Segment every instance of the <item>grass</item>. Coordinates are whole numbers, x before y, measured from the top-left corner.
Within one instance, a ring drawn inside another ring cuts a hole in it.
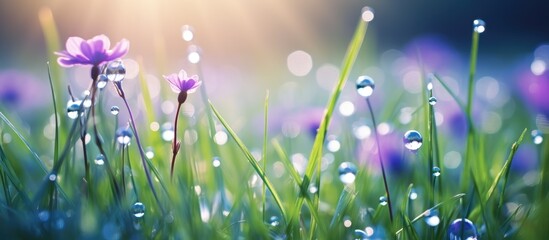
[[[62,238],[125,239],[129,238],[222,239],[352,239],[356,238],[447,239],[453,220],[467,218],[475,224],[478,238],[538,238],[546,231],[541,225],[548,213],[547,202],[549,165],[543,161],[539,170],[539,184],[529,185],[522,183],[522,175],[512,170],[513,162],[530,126],[513,118],[522,128],[489,135],[477,129],[473,110],[473,91],[477,61],[479,33],[473,32],[467,97],[464,103],[437,73],[421,77],[423,92],[409,96],[400,90],[396,101],[390,96],[380,97],[388,102],[382,113],[374,112],[375,101],[366,100],[370,114],[363,109],[361,114],[373,119],[360,119],[373,129],[376,140],[356,138],[335,113],[346,84],[353,75],[353,69],[365,68],[356,64],[370,23],[360,20],[351,39],[341,65],[341,72],[327,100],[316,134],[312,140],[300,135],[295,139],[270,131],[269,125],[276,116],[269,112],[271,91],[267,91],[263,104],[262,129],[233,128],[222,104],[208,99],[206,88],[209,79],[204,79],[200,92],[188,97],[199,108],[193,117],[181,116],[176,141],[181,138],[181,147],[171,175],[170,168],[173,141],[162,140],[161,132],[151,130],[150,126],[173,117],[155,113],[156,104],[148,88],[144,69],[138,74],[144,106],[144,118],[134,118],[135,99],[127,99],[122,88],[126,82],[116,86],[130,117],[128,127],[134,135],[129,145],[118,144],[114,132],[119,128],[118,117],[105,113],[104,93],[91,85],[93,107],[80,109],[84,114],[73,120],[65,117],[63,101],[70,97],[64,90],[63,73],[55,64],[49,65],[55,135],[51,145],[46,138],[33,135],[15,113],[0,103],[0,137],[13,136],[11,141],[0,140],[0,229],[7,238]],[[387,142],[381,141],[374,116],[392,125],[396,133],[418,128],[424,134],[423,145],[415,154],[405,151],[401,140],[395,143],[401,156],[410,160],[411,167],[399,172],[390,168],[390,158],[380,156]],[[427,87],[429,80],[440,85],[460,108],[468,126],[466,138],[456,140],[435,123],[438,104],[429,104],[429,99],[439,93]],[[51,13],[41,11],[40,18],[49,53],[59,50],[59,39]],[[459,150],[465,160],[456,168],[449,168],[444,163],[443,154],[459,141],[466,141],[464,148]],[[354,182],[346,185],[338,181],[337,165],[344,162],[354,162],[358,167]],[[367,157],[373,162],[380,162],[381,170],[359,162],[356,150],[370,141],[379,155]],[[394,119],[404,102],[415,104],[411,122],[403,125]],[[346,145],[336,152],[326,148],[327,137],[334,134]],[[539,160],[549,159],[548,140],[536,148]],[[302,173],[295,159],[298,154],[308,154]],[[228,143],[220,143],[213,138],[220,132],[227,133]],[[103,164],[95,164],[94,160],[99,153],[105,158]],[[440,177],[431,174],[434,167],[441,168]],[[174,95],[161,96],[163,100],[176,99]],[[382,196],[387,196],[387,203],[379,203]],[[438,220],[429,225],[425,220]],[[337,123],[343,129],[337,133]]]

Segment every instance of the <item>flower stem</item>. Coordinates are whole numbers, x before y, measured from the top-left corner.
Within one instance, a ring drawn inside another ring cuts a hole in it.
[[[392,207],[390,195],[384,165],[382,158],[382,154],[380,144],[379,137],[377,131],[377,125],[373,111],[369,98],[366,98],[366,100],[373,124],[373,128],[374,136],[375,138],[378,151],[378,155],[381,168],[385,191],[387,196],[388,210],[391,223],[393,222]]]
[[[179,150],[179,145],[177,142],[177,134],[178,118],[180,111],[182,103],[179,103],[177,109],[174,121],[174,133],[172,149],[172,155],[170,171],[170,177],[173,181],[173,176],[175,163],[176,157]]]
[[[158,206],[163,214],[166,212],[163,208],[157,193],[154,187],[151,175],[149,171],[147,163],[145,159],[146,157],[142,146],[140,140],[135,123],[134,119],[133,114],[125,97],[125,94],[122,88],[120,83],[115,83],[115,85],[120,96],[122,98],[125,105],[128,111],[130,119],[130,124],[133,132],[135,136],[136,141],[142,162],[145,174],[150,188],[156,201]]]

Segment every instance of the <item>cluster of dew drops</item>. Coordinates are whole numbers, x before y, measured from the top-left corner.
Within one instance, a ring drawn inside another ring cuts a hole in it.
[[[449,225],[448,232],[449,239],[478,239],[478,233],[473,222],[465,218],[458,218]],[[348,185],[353,184],[356,178],[357,168],[352,162],[344,162],[339,165],[338,171],[340,180],[343,184]],[[416,130],[408,130],[403,137],[403,144],[405,148],[414,153],[419,150],[423,143],[423,139],[420,133]],[[374,80],[368,76],[359,76],[356,82],[356,90],[359,95],[365,98],[369,97],[373,94],[375,87]],[[440,220],[437,209],[433,209],[425,212],[424,217],[426,224],[432,227],[438,226]],[[358,228],[354,232],[354,239],[369,239],[373,237],[375,233],[375,229],[371,227],[367,227],[363,230]],[[481,33],[485,31],[485,24],[483,20],[477,19],[473,21],[473,30],[477,33]],[[362,17],[365,21],[373,19],[373,11],[367,7],[363,9]],[[531,132],[535,143],[538,144],[543,141],[542,135],[539,131],[535,130]],[[439,177],[441,173],[441,168],[434,166],[431,173],[433,177]],[[379,198],[379,203],[382,207],[387,205],[387,199],[384,195]],[[437,99],[433,96],[428,98],[428,103],[432,106],[437,103]],[[415,200],[418,194],[412,189],[409,196],[410,200]],[[432,90],[432,84],[428,84],[428,90]]]

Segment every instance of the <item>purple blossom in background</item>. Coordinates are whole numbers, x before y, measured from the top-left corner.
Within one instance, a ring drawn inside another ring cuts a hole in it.
[[[110,41],[108,37],[104,35],[98,35],[88,40],[85,40],[79,37],[69,37],[66,43],[66,50],[59,52],[54,52],[59,56],[58,61],[59,64],[64,67],[70,67],[76,65],[84,65],[99,66],[99,65],[119,58],[125,55],[129,49],[129,41],[123,39],[115,45],[113,49],[110,49]]]
[[[0,72],[0,104],[7,107],[19,108],[24,109],[37,107],[43,105],[48,102],[42,101],[37,101],[37,99],[47,98],[49,95],[49,91],[44,91],[44,89],[48,89],[48,86],[32,75],[28,73],[15,70],[8,70]]]
[[[542,74],[538,76],[534,75],[531,71],[528,70],[519,75],[518,85],[520,92],[524,99],[527,104],[534,110],[545,115],[545,116],[549,116],[549,97],[546,95],[549,91],[549,71],[546,71]]]
[[[405,158],[404,154],[401,133],[392,132],[385,135],[379,135],[381,154],[384,164],[388,171],[388,174],[396,176],[409,170],[410,166],[410,162]],[[357,158],[360,164],[364,165],[374,172],[381,172],[381,167],[379,164],[378,153],[375,139],[374,139],[373,135],[368,138],[358,142],[359,146],[357,148]]]
[[[457,71],[463,67],[458,53],[445,41],[441,38],[436,36],[424,36],[413,39],[405,48],[404,52],[409,59],[414,61],[417,66],[425,71],[447,74],[452,71]]]
[[[174,92],[179,93],[184,92],[188,93],[192,93],[196,91],[196,90],[201,84],[197,75],[194,75],[189,78],[187,75],[186,71],[182,70],[178,74],[174,73],[167,76],[163,76],[170,84],[170,86]]]

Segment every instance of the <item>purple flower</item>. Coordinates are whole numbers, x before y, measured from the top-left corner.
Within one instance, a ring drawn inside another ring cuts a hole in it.
[[[197,75],[194,75],[189,78],[185,70],[180,70],[179,74],[174,73],[167,76],[163,76],[170,84],[170,86],[174,92],[179,93],[178,100],[180,104],[185,101],[188,93],[192,93],[196,91],[196,90],[201,84]]]
[[[59,64],[64,67],[70,67],[76,65],[87,65],[98,66],[103,63],[117,59],[125,55],[129,49],[129,41],[123,39],[115,45],[113,49],[110,49],[110,41],[108,37],[104,35],[97,35],[91,39],[85,40],[79,37],[69,37],[66,43],[66,50],[59,52],[54,52],[59,56],[58,61]]]

